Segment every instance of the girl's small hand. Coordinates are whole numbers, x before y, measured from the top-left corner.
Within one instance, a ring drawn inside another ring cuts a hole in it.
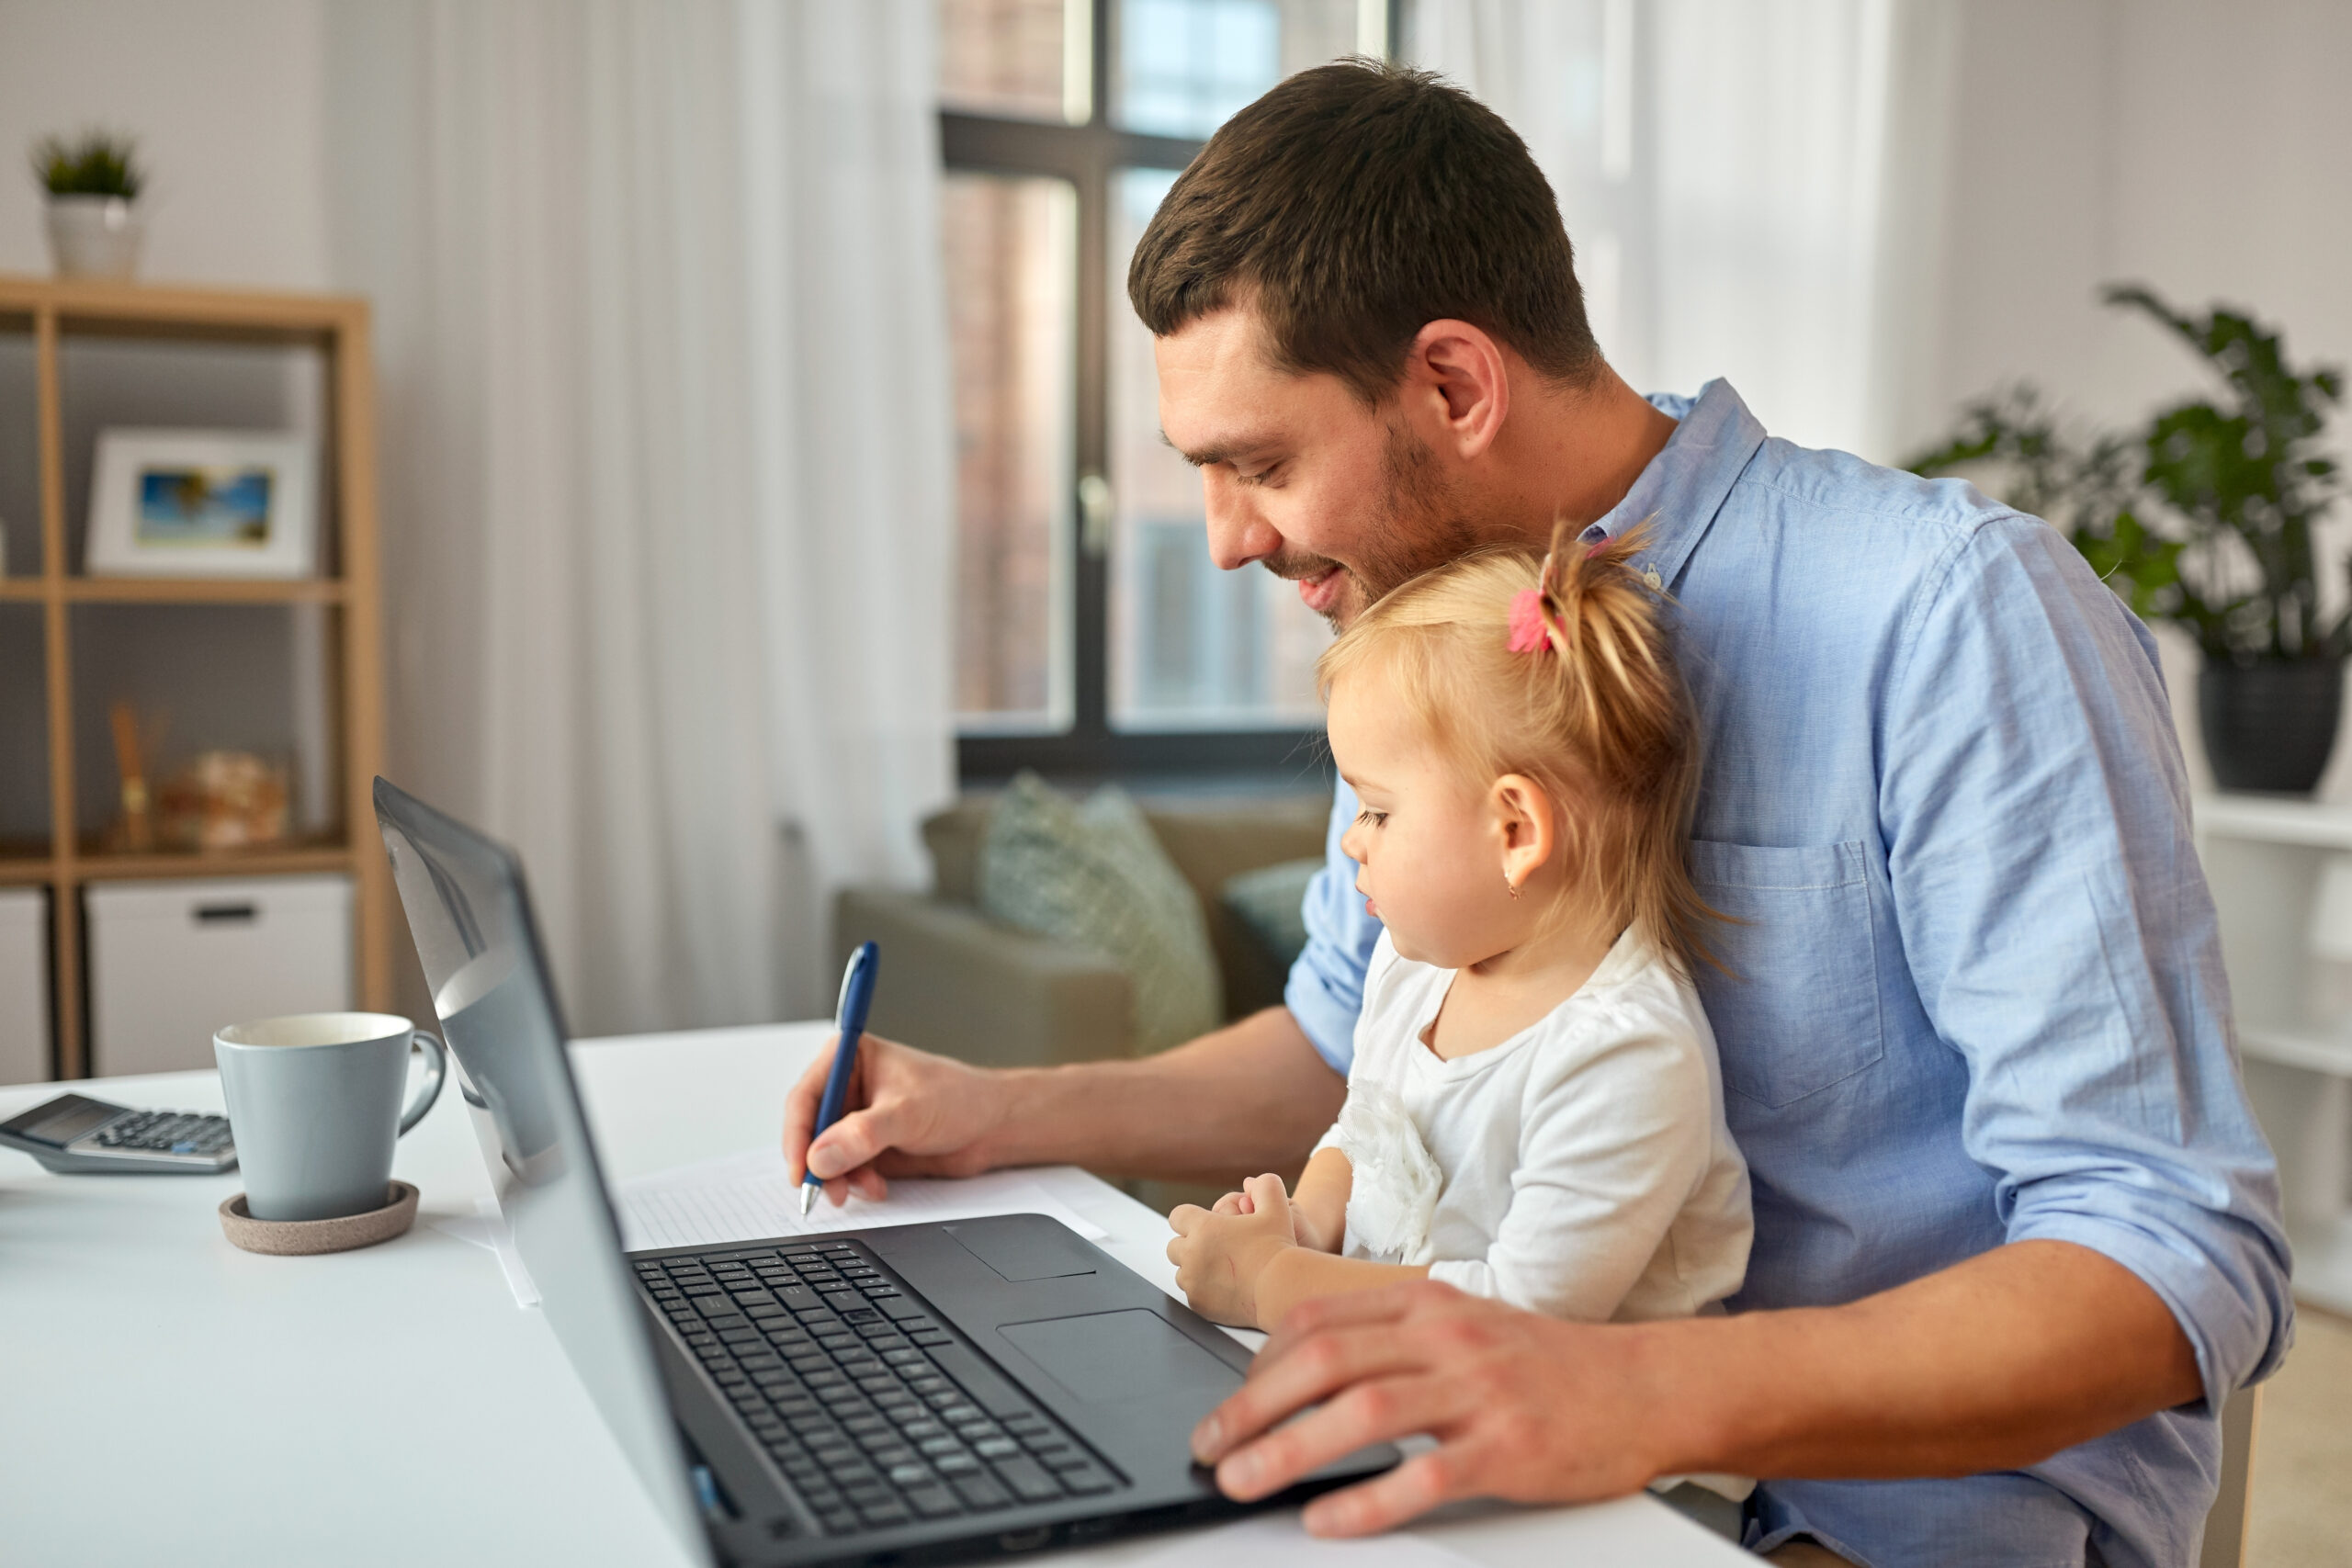
[[[1214,1211],[1185,1204],[1170,1213],[1170,1224],[1178,1234],[1166,1251],[1178,1269],[1177,1280],[1192,1307],[1216,1321],[1241,1327],[1259,1327],[1256,1294],[1258,1278],[1272,1258],[1297,1245],[1289,1197],[1280,1177],[1269,1174],[1246,1180],[1243,1190],[1220,1200]]]

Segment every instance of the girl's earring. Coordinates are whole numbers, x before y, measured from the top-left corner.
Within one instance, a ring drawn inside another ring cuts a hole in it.
[[[1515,900],[1519,899],[1521,896],[1520,887],[1511,882],[1507,872],[1505,875],[1506,886],[1510,897]]]

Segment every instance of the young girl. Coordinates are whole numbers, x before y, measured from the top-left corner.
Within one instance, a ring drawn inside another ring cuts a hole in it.
[[[1544,1314],[1582,1321],[1657,1319],[1713,1310],[1741,1283],[1752,1234],[1747,1172],[1725,1126],[1716,1046],[1689,978],[1710,919],[1685,870],[1686,827],[1700,767],[1690,705],[1670,656],[1661,602],[1630,566],[1641,532],[1588,548],[1563,524],[1543,565],[1513,553],[1475,555],[1415,579],[1370,608],[1320,660],[1332,754],[1363,808],[1341,845],[1362,868],[1356,885],[1385,928],[1368,966],[1346,1102],[1291,1196],[1276,1175],[1259,1176],[1210,1209],[1176,1209],[1170,1254],[1191,1304],[1219,1322],[1271,1329],[1299,1300],[1424,1276]]]

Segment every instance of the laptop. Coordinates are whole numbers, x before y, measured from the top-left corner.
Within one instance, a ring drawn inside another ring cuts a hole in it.
[[[564,1048],[567,1036],[538,942],[519,861],[512,852],[378,778],[373,797],[398,890],[505,1219],[561,1346],[663,1517],[699,1562],[732,1564],[935,1562],[1019,1551],[1238,1514],[1186,1447],[1193,1424],[1241,1383],[1250,1355],[1235,1339],[1050,1217],[1022,1214],[625,1254]],[[1396,1463],[1398,1454],[1384,1445],[1350,1456],[1261,1506],[1283,1505]]]

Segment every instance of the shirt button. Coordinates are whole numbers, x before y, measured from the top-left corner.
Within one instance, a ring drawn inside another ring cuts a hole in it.
[[[1653,592],[1662,591],[1663,579],[1654,567],[1645,569],[1643,573],[1643,580]]]

